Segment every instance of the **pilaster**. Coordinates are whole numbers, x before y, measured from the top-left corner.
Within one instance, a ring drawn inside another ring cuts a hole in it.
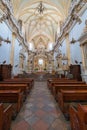
[[[66,40],[66,55],[68,59],[68,65],[72,64],[71,63],[71,59],[70,50],[70,45],[69,34],[68,34],[65,36]]]
[[[15,44],[16,37],[15,33],[12,33],[12,41],[11,48],[10,59],[10,63],[13,67],[14,65],[14,56]]]

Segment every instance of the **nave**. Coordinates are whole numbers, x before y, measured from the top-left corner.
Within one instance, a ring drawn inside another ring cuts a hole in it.
[[[65,119],[59,107],[58,108],[58,104],[55,102],[54,98],[47,87],[47,82],[43,81],[45,82],[35,82],[34,87],[33,87],[31,92],[27,98],[20,112],[16,118],[12,123],[11,130],[70,130],[70,122],[65,120]]]

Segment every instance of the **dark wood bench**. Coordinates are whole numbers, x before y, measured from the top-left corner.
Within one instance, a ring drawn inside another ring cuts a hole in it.
[[[1,83],[0,81],[0,90],[10,90],[8,89],[12,90],[16,90],[20,89],[21,91],[22,92],[23,92],[24,97],[23,95],[24,98],[24,102],[29,92],[28,85],[25,83],[21,84],[23,83],[3,83],[5,82]]]
[[[19,81],[23,80],[21,81],[28,81],[26,82],[31,83],[31,87],[35,86],[34,85],[34,79],[30,78],[17,78],[14,80],[21,80]]]
[[[74,130],[87,130],[87,105],[84,105],[78,104],[77,108],[74,108],[72,105],[69,109],[70,115],[70,119],[71,129]]]
[[[61,89],[67,90],[68,89],[72,89],[70,90],[75,89],[81,89],[79,88],[83,89],[87,89],[87,84],[86,84],[83,82],[68,82],[64,83],[54,84],[55,85],[51,86],[51,91],[57,101],[58,90],[59,91]]]
[[[69,82],[68,81],[74,82],[72,81],[78,81],[74,79],[70,80],[72,79],[62,78],[54,78],[52,79],[48,79],[47,82],[48,88],[51,82],[67,82],[65,81]]]
[[[63,113],[67,120],[69,116],[69,106],[73,104],[74,106],[78,106],[76,105],[81,102],[82,103],[86,103],[87,101],[87,90],[60,90],[58,94],[58,100],[59,106]]]
[[[12,103],[13,105],[12,109],[13,107],[13,117],[16,117],[17,114],[20,110],[22,106],[23,102],[23,94],[20,89],[16,90],[0,90],[0,102],[3,103],[1,102],[6,103]]]
[[[10,80],[14,81],[12,80],[17,81],[26,81],[32,84],[30,85],[33,86],[34,84],[34,79],[30,78],[13,78],[11,79],[6,79],[3,81],[10,81]]]
[[[12,105],[10,104],[11,105],[6,105],[1,103],[0,106],[0,130],[10,130],[11,123],[12,113]]]
[[[62,84],[69,84],[73,83],[73,84],[77,83],[81,84],[79,83],[83,84],[87,84],[85,82],[81,81],[72,81],[68,80],[70,81],[54,81],[50,82],[50,86],[52,86]]]
[[[31,83],[26,81],[15,81],[11,80],[9,81],[1,81],[0,84],[6,84],[4,83],[11,84],[27,84],[28,89],[30,90],[31,86]]]
[[[64,83],[62,82],[66,83],[67,82],[79,82],[76,80],[70,80],[66,79],[64,80],[50,80],[48,83],[48,88],[50,89],[51,86],[55,83],[56,84],[60,82]]]

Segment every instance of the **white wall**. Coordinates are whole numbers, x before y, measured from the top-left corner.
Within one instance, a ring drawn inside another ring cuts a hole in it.
[[[0,23],[0,35],[3,39],[7,39],[8,36],[11,41],[11,44],[8,44],[4,42],[2,42],[2,45],[0,47],[0,64],[4,63],[2,62],[6,60],[6,63],[4,64],[10,64],[10,55],[11,51],[12,37],[12,33],[8,26],[7,27],[6,23],[2,22],[4,23]],[[14,75],[18,74],[19,70],[18,72],[19,66],[15,67],[15,65],[19,65],[19,54],[20,50],[22,47],[18,45],[20,44],[16,38],[15,43],[14,58],[14,64],[13,71]]]
[[[87,18],[87,9],[82,15],[80,18],[81,18],[82,22],[81,24],[77,23],[73,28],[70,33],[70,36],[69,37],[71,42],[72,38],[76,39],[74,40],[78,40],[81,35],[83,32],[83,30],[85,26],[85,21]],[[70,45],[71,53],[71,60],[72,64],[75,64],[75,60],[77,60],[79,62],[83,61],[82,60],[81,50],[79,42],[74,43],[76,44],[72,44]]]
[[[10,54],[11,44],[7,44],[6,42],[2,42],[2,46],[0,46],[0,63],[1,65],[3,61],[6,60],[6,64],[9,64],[10,62]],[[12,34],[10,30],[7,25],[3,22],[4,23],[0,23],[0,36],[5,39],[7,39],[8,36],[11,41],[12,39]]]
[[[19,55],[20,51],[22,48],[23,47],[18,44],[20,44],[18,40],[16,38],[15,42],[15,46],[14,55],[14,66],[13,71],[14,75],[17,75],[19,72]],[[16,65],[17,65],[17,66],[16,67]]]
[[[83,30],[85,26],[85,21],[87,18],[87,9],[82,15],[81,17],[80,15],[80,17],[82,21],[82,23],[81,24],[77,23],[75,25],[71,31],[70,30],[69,38],[71,42],[72,38],[76,39],[74,40],[78,40],[81,35],[83,32]],[[81,51],[80,44],[81,43],[77,42],[74,44],[70,44],[70,49],[71,55],[70,53],[71,57],[71,64],[76,64],[75,61],[75,60],[79,62],[78,63],[82,62],[82,56]],[[62,43],[62,45],[59,49],[61,50],[62,54],[66,54],[66,41],[65,39]]]
[[[28,59],[28,53],[26,51],[25,54],[24,53],[25,56],[25,60],[24,69],[27,73],[28,69],[27,61]]]

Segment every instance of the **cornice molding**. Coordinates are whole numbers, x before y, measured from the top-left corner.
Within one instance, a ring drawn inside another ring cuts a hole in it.
[[[20,58],[25,59],[25,57],[23,53],[20,53],[19,56]]]
[[[18,23],[15,18],[14,18],[11,4],[9,0],[1,0],[2,8],[1,8],[5,14],[8,18],[6,22],[8,22],[9,26],[10,24],[11,29],[16,35],[21,44],[23,44],[26,50],[28,50],[28,48],[24,38],[20,30]]]
[[[87,44],[87,32],[79,38],[80,46],[86,44]]]
[[[85,22],[86,25],[81,36],[78,41],[80,42],[80,46],[86,44],[87,44],[87,19]]]
[[[72,7],[70,12],[66,20],[65,21],[65,22],[61,29],[60,35],[57,37],[56,44],[54,47],[54,52],[55,50],[55,49],[61,46],[61,42],[67,34],[69,34],[70,31],[73,25],[74,26],[78,21],[80,25],[80,23],[81,21],[78,15],[76,14],[80,14],[79,13],[84,6],[86,6],[87,2],[86,4],[87,1],[85,0],[79,0],[78,2],[76,1]]]

